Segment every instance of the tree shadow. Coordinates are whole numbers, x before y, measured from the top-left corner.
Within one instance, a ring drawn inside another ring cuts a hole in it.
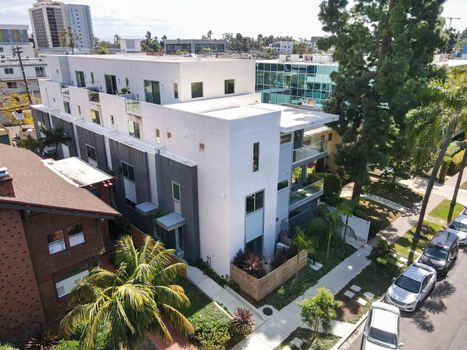
[[[417,327],[418,328],[426,332],[430,333],[434,331],[434,327],[433,323],[429,320],[427,313],[425,310],[418,310],[417,312],[412,315],[406,314],[407,313],[401,314],[404,317],[412,318],[412,319]]]
[[[441,299],[429,299],[424,302],[423,307],[426,311],[432,314],[439,314],[444,312],[448,309],[444,303]]]
[[[444,298],[454,294],[456,290],[456,288],[453,284],[446,280],[442,280],[444,281],[437,282],[434,289],[431,294],[431,298],[438,299]]]

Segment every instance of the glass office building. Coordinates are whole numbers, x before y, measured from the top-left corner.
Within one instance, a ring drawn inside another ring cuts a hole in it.
[[[332,63],[323,64],[308,62],[282,62],[275,60],[260,60],[256,62],[256,92],[261,92],[262,102],[276,104],[287,104],[306,105],[321,108],[324,100],[329,97],[333,89],[334,85],[331,80],[330,74],[334,71],[338,71],[338,63]]]

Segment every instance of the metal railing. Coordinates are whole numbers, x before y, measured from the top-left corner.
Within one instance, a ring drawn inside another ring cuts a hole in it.
[[[133,100],[129,99],[127,99],[125,100],[126,108],[126,112],[139,115],[141,114],[141,106],[140,101]]]
[[[320,140],[322,141],[315,142],[308,145],[303,145],[302,147],[294,149],[293,154],[293,163],[297,162],[312,158],[326,152],[326,147],[327,145],[325,140]]]
[[[100,100],[99,93],[94,91],[89,91],[89,101],[96,103],[100,103]]]
[[[325,180],[321,179],[317,181],[307,185],[306,184],[301,186],[300,185],[296,186],[292,186],[292,190],[290,194],[290,205],[294,204],[301,201],[305,199],[314,197],[314,195],[319,193],[321,192],[323,188],[324,181]]]

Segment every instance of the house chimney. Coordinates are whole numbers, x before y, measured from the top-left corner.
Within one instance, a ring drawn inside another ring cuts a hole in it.
[[[7,197],[15,197],[15,194],[13,186],[13,180],[10,176],[6,167],[1,167],[0,170],[0,196]]]

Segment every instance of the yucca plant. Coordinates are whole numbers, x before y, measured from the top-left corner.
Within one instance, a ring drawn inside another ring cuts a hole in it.
[[[243,308],[237,308],[233,315],[232,326],[234,332],[242,336],[246,336],[252,332],[255,325],[255,321],[252,313],[250,310]]]
[[[264,264],[263,260],[256,254],[252,252],[246,252],[243,259],[243,270],[256,277],[259,278],[265,275]]]
[[[39,335],[38,337],[32,338],[26,343],[24,347],[25,349],[38,350],[53,350],[58,343],[59,338],[58,337],[47,330]]]

